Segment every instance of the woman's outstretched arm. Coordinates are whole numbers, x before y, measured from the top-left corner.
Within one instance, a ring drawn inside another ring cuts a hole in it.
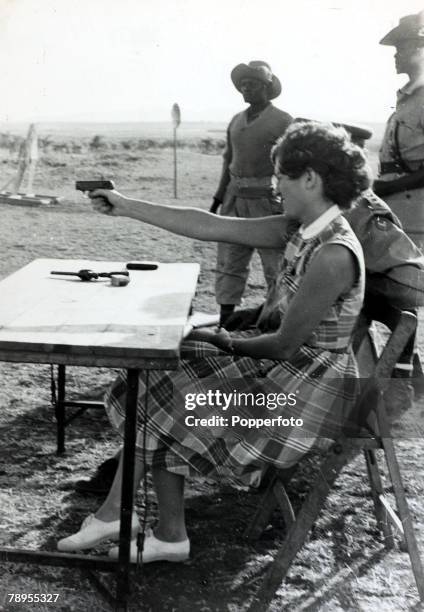
[[[282,215],[277,215],[255,219],[246,219],[218,216],[197,208],[182,207],[163,205],[135,199],[128,198],[116,191],[104,190],[97,190],[90,193],[96,210],[116,216],[124,216],[162,228],[177,234],[204,241],[224,242],[247,245],[257,248],[284,248],[287,229],[287,219]]]

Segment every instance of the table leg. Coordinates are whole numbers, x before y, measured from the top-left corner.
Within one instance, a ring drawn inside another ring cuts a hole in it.
[[[119,554],[117,578],[117,592],[116,597],[118,610],[126,610],[129,591],[131,524],[133,505],[133,490],[136,436],[137,430],[137,415],[138,381],[139,371],[135,369],[128,369],[127,376],[126,413],[124,435],[121,504],[121,513],[120,518],[121,522],[119,544]]]
[[[58,365],[58,394],[55,409],[55,414],[57,422],[57,454],[59,455],[65,453],[65,399],[66,377],[65,365]]]

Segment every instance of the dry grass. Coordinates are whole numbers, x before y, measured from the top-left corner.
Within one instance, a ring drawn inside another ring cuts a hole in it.
[[[202,262],[202,271],[195,307],[201,310],[214,311],[213,286],[215,246],[172,236],[165,232],[126,220],[98,216],[74,189],[75,179],[106,177],[114,179],[123,192],[142,194],[146,198],[172,203],[172,152],[168,149],[150,149],[137,152],[120,147],[116,151],[46,152],[40,162],[35,190],[65,197],[57,207],[24,208],[1,204],[2,240],[0,247],[0,278],[37,257],[90,258],[127,261],[135,258]],[[55,456],[55,425],[50,400],[49,366],[1,364],[0,398],[0,540],[2,545],[54,551],[56,539],[75,530],[86,514],[96,509],[99,500],[74,493],[73,482],[89,476],[98,464],[114,452],[119,443],[103,414],[92,411],[74,423],[69,429],[66,457]],[[327,509],[314,528],[310,542],[299,555],[273,605],[272,610],[411,610],[418,600],[407,556],[397,550],[387,555],[377,534],[363,468],[359,459],[344,472],[328,502]],[[256,494],[198,480],[187,484],[187,519],[194,552],[190,561],[181,565],[155,564],[134,576],[130,610],[207,612],[221,610],[240,611],[245,610],[281,540],[283,525],[277,520],[255,547],[244,542],[241,534],[259,499]],[[101,611],[109,608],[81,572],[20,564],[1,564],[0,603],[1,610]],[[202,154],[195,150],[183,150],[179,155],[180,203],[208,207],[220,172],[220,156]],[[424,547],[423,468],[423,439],[406,439],[399,441],[399,453],[422,551]],[[94,396],[111,381],[113,374],[106,370],[69,369],[69,391],[76,397]],[[7,604],[7,592],[60,593],[58,603],[47,605]],[[263,279],[256,259],[246,301],[249,305],[259,302],[264,292]],[[304,496],[313,464],[306,466],[293,486],[294,499],[299,503]],[[17,168],[1,148],[2,182]],[[149,517],[154,519],[156,512],[155,500],[149,486]],[[420,404],[414,411],[415,419],[423,419]],[[140,495],[136,503],[141,511],[143,501]]]

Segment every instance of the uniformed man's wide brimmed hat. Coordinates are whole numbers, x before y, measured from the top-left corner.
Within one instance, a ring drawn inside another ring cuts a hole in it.
[[[330,122],[336,127],[343,127],[350,135],[353,140],[359,140],[364,141],[368,140],[372,137],[373,133],[371,130],[366,127],[359,125],[354,125],[345,123],[337,122]],[[298,117],[294,119],[294,122],[310,121],[314,121],[314,120]]]
[[[279,96],[282,90],[281,84],[278,78],[273,73],[270,66],[266,62],[260,61],[252,61],[247,64],[239,64],[231,71],[231,79],[237,90],[241,91],[240,87],[240,83],[243,78],[249,78],[256,79],[268,85],[269,95],[269,99],[273,99]]]
[[[360,140],[364,141],[368,140],[373,136],[373,132],[364,126],[347,124],[345,123],[331,122],[337,127],[343,127],[351,136],[352,140]]]
[[[424,10],[419,13],[405,16],[400,19],[399,24],[385,35],[379,43],[383,45],[396,46],[402,41],[407,40],[415,40],[424,42]]]

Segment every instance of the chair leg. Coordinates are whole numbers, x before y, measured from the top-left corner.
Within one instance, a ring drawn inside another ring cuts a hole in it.
[[[294,511],[283,481],[277,477],[274,484],[273,491],[275,497],[282,512],[282,513],[286,527],[288,528],[294,523],[296,519]]]
[[[274,494],[273,490],[276,479],[275,475],[270,481],[265,492],[261,497],[260,502],[256,511],[244,533],[244,537],[250,540],[258,539],[270,521],[271,516],[277,505],[277,500]]]
[[[288,468],[277,470],[270,467],[266,473],[266,476],[270,476],[265,492],[262,496],[257,510],[254,515],[244,533],[244,537],[250,540],[258,539],[269,523],[272,515],[276,507],[280,506],[286,527],[288,527],[294,522],[295,517],[292,505],[285,489],[285,484],[289,482],[297,468],[297,464]]]
[[[388,551],[394,548],[394,541],[393,534],[386,509],[380,500],[380,496],[384,494],[382,483],[378,467],[377,459],[374,450],[370,449],[365,449],[364,453],[371,490],[374,505],[374,509],[378,527],[383,535],[385,547]]]
[[[66,377],[66,370],[65,365],[58,365],[58,394],[55,407],[55,414],[57,422],[57,454],[60,455],[65,452],[65,411]]]
[[[249,612],[264,612],[268,607],[274,596],[276,591],[285,578],[294,559],[304,544],[312,526],[316,521],[318,516],[331,489],[343,466],[354,457],[357,452],[353,449],[348,449],[331,455],[325,462],[314,486],[301,508],[294,522],[288,530],[286,537],[281,547],[266,574],[263,582],[249,609]]]
[[[415,535],[411,517],[406,498],[405,492],[392,438],[382,438],[383,447],[392,484],[400,519],[403,527],[403,532],[406,546],[410,559],[412,569],[421,601],[424,601],[424,572]]]
[[[377,406],[376,413],[379,431],[389,473],[392,484],[398,511],[403,530],[403,534],[407,551],[409,555],[414,576],[421,601],[424,601],[424,572],[415,535],[411,517],[406,499],[404,487],[393,441],[390,434],[390,427],[383,401],[378,401]]]
[[[413,376],[416,377],[422,378],[424,377],[424,373],[421,358],[421,356],[417,348],[414,352],[413,357]]]

